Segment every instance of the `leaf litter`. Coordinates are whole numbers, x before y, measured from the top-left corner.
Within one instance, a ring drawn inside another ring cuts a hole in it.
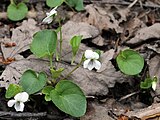
[[[74,35],[83,35],[83,39],[75,62],[76,65],[79,61],[79,59],[86,49],[96,49],[97,46],[87,46],[89,45],[84,43],[91,41],[91,43],[97,44],[102,47],[111,46],[104,50],[101,57],[102,67],[99,71],[90,71],[82,68],[84,67],[82,66],[71,75],[68,79],[70,79],[77,83],[84,91],[87,96],[106,96],[110,95],[111,89],[115,87],[115,84],[120,82],[120,84],[124,83],[129,82],[131,86],[134,86],[136,82],[133,77],[126,76],[119,72],[113,60],[117,54],[116,47],[119,52],[123,47],[129,47],[133,44],[133,48],[139,51],[146,51],[151,50],[154,55],[155,56],[151,55],[147,63],[150,75],[153,76],[155,75],[159,77],[159,37],[159,23],[153,23],[149,26],[145,25],[148,24],[143,19],[151,16],[143,10],[144,16],[139,17],[140,14],[132,9],[127,7],[115,5],[109,4],[111,5],[105,4],[104,5],[98,4],[90,4],[85,7],[86,11],[82,13],[76,13],[67,23],[62,26],[64,40],[63,45],[65,49],[62,54],[64,57],[60,64],[54,63],[60,67],[66,68],[62,76],[64,76],[76,66],[71,66],[69,63],[72,53],[70,48],[69,43],[70,38]],[[28,58],[24,58],[20,53],[28,50],[34,33],[41,29],[35,25],[38,24],[32,19],[27,20],[29,21],[24,20],[22,25],[12,30],[12,38],[3,38],[1,41],[1,46],[2,54],[5,59],[14,57],[16,60],[7,65],[0,77],[0,87],[6,87],[7,89],[9,83],[18,83],[21,76],[24,71],[30,68],[38,72],[41,71],[46,71],[49,76],[47,65],[48,67],[48,61],[44,59],[40,60],[34,57],[29,56]],[[105,108],[102,104],[90,102],[90,103],[94,110],[88,110],[92,113],[87,114],[82,119],[86,120],[99,118],[103,120],[112,118],[108,116],[108,111],[112,110],[112,104],[110,108],[106,108],[110,103],[106,103]],[[149,110],[145,108],[137,112],[136,108],[131,110],[132,114],[127,111],[125,115],[130,118],[135,117],[143,119],[151,116],[153,112],[148,113],[147,111],[151,111],[156,109],[157,113],[160,111],[159,108],[149,107]],[[113,40],[113,38],[106,39],[102,35],[104,31],[109,31],[108,36],[114,31],[116,36]],[[9,42],[13,43],[15,42],[17,46],[9,47],[5,47],[5,43]],[[159,83],[156,90],[156,95],[160,94],[159,93]],[[158,19],[153,16],[151,21],[158,21]],[[147,6],[148,0],[146,3],[142,2],[142,5],[146,4]],[[154,4],[158,4],[159,3],[153,0]],[[106,117],[99,113],[107,114]],[[126,108],[122,108],[119,110],[126,110]],[[69,26],[75,26],[74,29]],[[136,5],[132,7],[136,9]],[[111,45],[111,44],[115,45],[113,48]],[[123,100],[127,102],[127,98]],[[141,115],[144,111],[145,115]],[[137,90],[135,85],[135,89],[132,91]],[[120,108],[120,105],[115,106]],[[134,46],[135,44],[139,45]]]

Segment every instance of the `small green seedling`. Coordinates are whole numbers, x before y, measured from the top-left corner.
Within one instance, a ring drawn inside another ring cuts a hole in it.
[[[155,92],[157,82],[158,80],[158,78],[154,76],[153,78],[149,77],[148,77],[143,81],[140,83],[140,88],[143,89],[148,89],[152,87],[152,88]]]
[[[72,59],[71,63],[72,65],[75,59],[75,57],[78,51],[82,38],[82,36],[75,36],[70,40],[70,44],[72,47]]]
[[[119,68],[124,74],[131,75],[135,75],[139,74],[142,70],[144,65],[144,60],[142,56],[137,52],[130,49],[126,49],[126,50],[120,52],[117,57],[116,60]]]
[[[21,3],[16,4],[12,2],[8,7],[7,10],[7,15],[10,20],[14,21],[18,21],[24,19],[22,18],[26,18],[25,17],[28,12],[28,8],[25,3],[21,2]]]
[[[47,86],[43,88],[42,92],[45,96],[45,100],[47,101],[51,101],[52,100],[50,94],[50,92],[55,88],[52,86]]]
[[[78,11],[84,10],[83,1],[84,0],[46,0],[46,4],[50,7],[54,7],[62,5],[62,3],[66,3],[69,7],[73,7]]]

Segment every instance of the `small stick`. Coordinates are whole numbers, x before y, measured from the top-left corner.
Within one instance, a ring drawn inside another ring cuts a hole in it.
[[[47,116],[47,112],[33,113],[25,112],[21,113],[13,112],[8,112],[0,111],[0,117],[8,117],[17,118],[21,118],[34,117],[43,117]]]

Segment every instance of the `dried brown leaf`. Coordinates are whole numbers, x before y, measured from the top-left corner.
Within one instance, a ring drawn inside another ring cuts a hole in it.
[[[138,30],[134,38],[133,38],[126,42],[129,44],[137,44],[145,41],[149,39],[153,38],[157,39],[160,38],[160,28],[159,30],[160,26],[160,23],[156,23],[151,26],[149,27],[140,28],[142,29]]]
[[[118,33],[122,33],[124,28],[119,25],[122,21],[126,21],[126,17],[128,16],[129,9],[118,9],[117,7],[117,11],[111,10],[112,9],[107,10],[104,8],[100,7],[96,5],[91,5],[93,4],[89,5],[88,4],[85,8],[86,10],[85,17],[84,14],[79,14],[81,13],[76,14],[72,19],[72,20],[77,21],[83,21],[88,23],[96,27],[100,30],[116,29],[114,30]],[[115,15],[115,13],[119,15],[117,16],[121,16],[117,19],[117,17]]]
[[[30,60],[23,59],[25,60],[16,61],[8,65],[7,65],[6,69],[5,69],[0,77],[0,87],[5,87],[6,89],[9,85],[9,84],[13,83],[15,84],[19,83],[20,78],[24,71],[26,71],[28,69],[32,69],[38,72],[42,71],[46,71],[46,73],[49,68],[47,67],[49,63],[49,62],[44,61],[39,59],[40,60],[34,59],[28,59]]]
[[[6,39],[6,38],[2,40],[1,48],[3,55],[4,59],[11,58],[16,58],[16,60],[18,59],[22,59],[22,55],[20,58],[20,55],[17,53],[20,53],[28,49],[32,39],[32,37],[34,34],[36,32],[40,30],[40,28],[35,25],[37,24],[36,21],[33,19],[28,19],[28,21],[24,20],[22,23],[22,25],[12,30],[12,35],[11,39]],[[15,46],[10,47],[6,47],[6,43],[15,43]]]
[[[131,118],[135,117],[140,119],[143,120],[147,120],[153,118],[157,117],[155,116],[160,116],[159,114],[160,112],[160,103],[155,103],[157,104],[153,104],[153,105],[143,109],[132,111],[126,112],[125,115]]]
[[[88,108],[86,109],[88,109],[86,114],[82,117],[81,116],[80,120],[115,120],[112,118],[107,114],[109,110],[108,108],[110,107],[106,106],[104,105],[106,104],[100,104],[96,102],[89,102],[88,104]]]
[[[74,36],[77,35],[81,35],[83,36],[82,39],[94,38],[98,36],[100,34],[99,30],[95,27],[91,25],[90,25],[87,23],[81,22],[77,23],[79,22],[68,21],[67,23],[62,26],[62,33],[63,39],[62,48],[63,46],[62,52],[63,60],[70,61],[71,61],[72,55],[72,51],[71,47],[69,43],[70,43],[70,39]],[[77,55],[76,59],[77,63],[80,62],[82,55],[83,54],[85,50],[89,49],[91,48],[84,46],[82,43],[80,46],[80,49]]]

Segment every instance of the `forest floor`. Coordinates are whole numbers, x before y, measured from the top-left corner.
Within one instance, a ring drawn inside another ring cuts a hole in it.
[[[140,120],[138,119],[147,120],[160,120],[160,81],[158,80],[156,90],[148,89],[144,90],[140,88],[140,83],[149,75],[152,77],[157,76],[158,79],[160,78],[160,0],[138,0],[133,4],[134,0],[84,0],[85,11],[79,12],[74,11],[64,4],[57,9],[58,13],[58,17],[62,19],[63,52],[62,53],[63,58],[60,66],[64,66],[65,70],[63,74],[65,75],[75,67],[69,63],[71,60],[71,50],[69,44],[69,40],[75,35],[83,35],[83,39],[75,61],[75,63],[80,63],[80,58],[86,49],[91,49],[95,50],[97,49],[102,51],[101,59],[102,67],[99,71],[94,70],[90,71],[81,66],[67,78],[78,84],[82,89],[87,97],[87,112],[83,117],[75,118],[62,112],[55,107],[53,103],[44,101],[44,96],[40,95],[32,96],[32,99],[26,104],[24,113],[15,112],[14,108],[8,108],[7,103],[8,99],[5,98],[5,87],[11,83],[18,83],[23,72],[28,69],[33,69],[36,71],[44,71],[48,72],[48,68],[45,67],[48,61],[36,59],[32,54],[29,49],[30,44],[33,36],[37,31],[45,29],[57,29],[58,25],[57,19],[51,24],[42,24],[42,20],[46,17],[46,12],[52,10],[45,4],[45,0],[31,0],[27,4],[29,11],[25,19],[17,22],[13,22],[7,18],[7,7],[11,2],[8,0],[1,0],[0,3],[0,50],[0,119],[5,120],[20,120],[24,119],[29,120]],[[141,74],[134,76],[128,76],[121,73],[116,63],[116,57],[119,52],[127,48],[130,48],[140,53],[145,60],[145,64]],[[10,43],[15,43],[15,46],[5,46]]]

